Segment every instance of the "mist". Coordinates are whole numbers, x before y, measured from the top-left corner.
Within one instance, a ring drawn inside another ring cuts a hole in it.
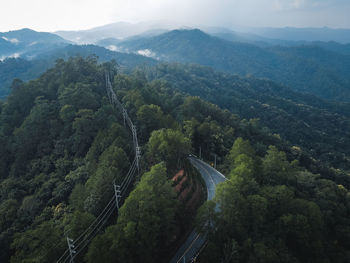
[[[348,16],[350,9],[350,2],[345,0],[219,0],[215,1],[209,0],[136,0],[123,1],[103,0],[98,1],[88,0],[84,1],[80,0],[74,1],[67,0],[55,1],[35,0],[31,1],[13,0],[2,4],[2,14],[0,18],[0,30],[5,31],[28,27],[38,30],[46,31],[86,29],[100,25],[121,21],[136,23],[146,21],[164,21],[178,25],[189,26],[202,25],[232,27],[317,27],[350,28],[350,20]]]

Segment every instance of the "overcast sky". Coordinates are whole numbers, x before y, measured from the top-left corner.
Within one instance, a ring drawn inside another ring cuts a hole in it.
[[[282,27],[286,26],[301,27],[319,27],[350,28],[350,0],[0,0],[0,32],[27,27],[37,30],[46,31],[84,29],[119,21],[135,22],[163,20],[172,21],[191,26],[195,25],[236,26],[265,26]]]

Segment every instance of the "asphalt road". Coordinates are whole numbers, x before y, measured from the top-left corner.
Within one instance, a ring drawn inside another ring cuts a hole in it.
[[[207,191],[207,199],[212,200],[215,195],[216,185],[226,180],[225,176],[209,165],[193,156],[189,157],[189,159],[192,164],[200,173],[206,185]],[[183,263],[192,262],[192,260],[198,253],[201,248],[205,242],[205,237],[200,236],[199,234],[193,231],[171,260],[170,263]]]

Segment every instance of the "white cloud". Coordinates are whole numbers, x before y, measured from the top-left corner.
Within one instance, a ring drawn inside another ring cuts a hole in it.
[[[120,50],[117,46],[113,45],[110,45],[106,47],[108,49],[112,51],[120,51]]]
[[[0,61],[2,61],[8,58],[16,58],[20,57],[20,54],[18,53],[14,53],[8,56],[2,56],[0,57]]]
[[[145,49],[143,50],[139,50],[138,49],[137,54],[147,57],[155,58],[157,57],[156,54],[157,53],[155,53],[149,49]]]
[[[14,44],[18,44],[19,42],[19,40],[15,38],[9,39],[8,38],[3,36],[2,39],[3,39]]]

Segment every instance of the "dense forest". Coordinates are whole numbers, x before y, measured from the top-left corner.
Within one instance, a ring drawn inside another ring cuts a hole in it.
[[[117,211],[74,261],[79,262],[167,262],[192,225],[208,236],[208,242],[201,257],[202,262],[348,262],[350,258],[350,198],[348,178],[343,171],[331,169],[323,165],[309,151],[288,142],[267,128],[260,126],[252,111],[243,119],[229,111],[234,109],[217,100],[225,110],[192,94],[196,87],[207,87],[199,93],[215,94],[208,79],[214,77],[213,81],[232,81],[232,78],[221,79],[212,72],[195,67],[190,74],[181,71],[176,65],[177,73],[172,80],[163,76],[150,77],[154,69],[139,69],[130,74],[115,74],[112,86],[137,127],[142,151],[141,170],[116,217]],[[113,195],[113,181],[120,182],[126,174],[133,157],[132,137],[123,123],[122,115],[110,105],[105,88],[105,71],[119,71],[114,62],[100,64],[95,57],[83,58],[77,57],[66,60],[58,60],[55,66],[37,79],[29,82],[14,81],[8,98],[0,103],[0,216],[0,262],[55,262],[67,248],[66,235],[75,240],[94,222]],[[195,220],[195,212],[206,197],[199,176],[186,159],[189,153],[198,153],[200,147],[204,159],[212,162],[214,154],[218,155],[219,167],[229,179],[219,187],[215,200],[201,205]],[[265,91],[268,82],[236,80],[250,92],[249,83]],[[217,90],[217,95],[231,100],[235,97],[226,90]],[[185,173],[181,179],[176,176],[181,169]],[[334,114],[340,109],[328,110]],[[200,78],[202,82],[191,82]]]
[[[314,158],[320,161],[326,166],[344,169],[348,174],[350,165],[349,161],[350,135],[349,103],[332,102],[326,101],[314,96],[299,93],[270,81],[258,79],[253,77],[247,78],[216,72],[210,68],[194,65],[185,66],[180,64],[160,64],[160,65],[146,69],[148,79],[152,80],[156,79],[166,81],[174,88],[181,90],[194,96],[198,96],[223,108],[227,109],[245,119],[257,118],[262,125],[268,127],[272,132],[280,135],[283,139],[287,140],[294,146],[300,147]],[[343,173],[343,177],[350,177]]]
[[[346,262],[350,260],[349,210],[350,192],[344,187],[301,168],[295,161],[289,162],[284,152],[279,151],[276,147],[270,146],[264,156],[258,156],[248,141],[238,137],[226,158],[225,163],[229,180],[219,185],[214,201],[208,201],[201,207],[197,216],[197,228],[208,237],[208,243],[200,258],[200,262]]]
[[[42,52],[36,55],[29,60],[21,58],[6,58],[2,62],[0,58],[0,99],[5,98],[10,94],[10,89],[13,79],[18,78],[25,81],[34,79],[38,77],[47,70],[55,65],[55,61],[60,58],[65,59],[74,56],[79,56],[86,57],[92,54],[94,54],[98,56],[100,62],[110,61],[114,59],[117,60],[122,70],[128,70],[137,66],[144,65],[153,65],[157,63],[155,60],[139,55],[114,52],[101,47],[93,45],[67,45],[63,47],[57,47],[52,50],[39,50]]]
[[[118,48],[122,48],[126,51],[131,52],[148,51],[150,56],[163,61],[185,63],[194,63],[211,67],[219,71],[243,76],[252,75],[256,77],[269,79],[298,91],[306,92],[327,99],[350,102],[350,80],[349,76],[350,70],[350,56],[341,51],[329,50],[326,45],[300,45],[291,47],[276,45],[271,45],[264,47],[254,44],[243,43],[239,41],[232,42],[209,35],[197,29],[191,30],[175,30],[152,37],[146,37],[127,40],[117,44]]]
[[[287,41],[275,39],[261,38],[248,34],[240,34],[229,31],[223,34],[215,34],[215,30],[208,34],[198,29],[190,30],[174,30],[167,32],[163,30],[157,30],[152,33],[133,36],[126,40],[110,38],[84,42],[85,43],[96,43],[92,45],[74,45],[70,42],[54,34],[24,29],[0,34],[0,98],[6,97],[9,93],[9,88],[13,78],[19,78],[23,80],[32,80],[53,66],[56,59],[61,58],[67,59],[72,56],[80,55],[85,56],[95,54],[99,56],[100,62],[116,59],[120,65],[133,68],[137,65],[153,65],[159,62],[169,62],[192,63],[209,66],[219,71],[242,76],[252,76],[268,79],[287,86],[291,89],[315,95],[322,98],[346,102],[350,102],[350,64],[349,45],[330,42]]]

